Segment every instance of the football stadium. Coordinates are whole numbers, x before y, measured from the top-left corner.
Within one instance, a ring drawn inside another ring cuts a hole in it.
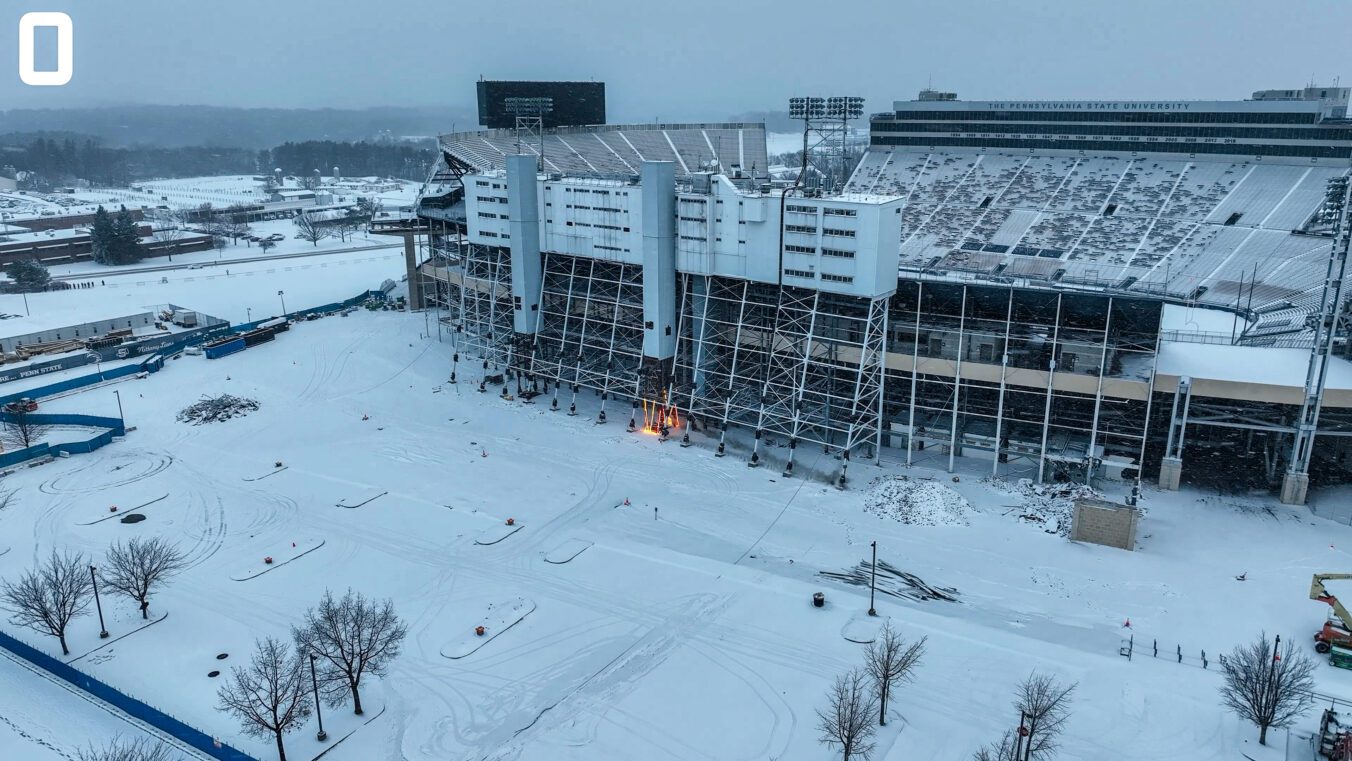
[[[793,472],[798,449],[818,446],[834,465],[817,475],[846,487],[851,463],[881,460],[954,468],[958,458],[984,460],[992,477],[1093,483],[1101,479],[1273,489],[1287,503],[1304,503],[1308,487],[1348,480],[1345,437],[1352,433],[1352,377],[1341,288],[1348,243],[1349,87],[1262,91],[1235,101],[967,101],[931,90],[868,118],[868,145],[846,175],[832,181],[804,165],[776,173],[759,123],[643,124],[545,127],[540,99],[518,98],[515,127],[442,135],[439,162],[410,218],[384,223],[385,232],[404,236],[413,305],[433,308],[453,338],[458,378],[489,393],[524,396],[568,415],[580,393],[600,396],[598,423],[609,422]],[[849,98],[801,98],[805,147],[814,122],[848,121]]]

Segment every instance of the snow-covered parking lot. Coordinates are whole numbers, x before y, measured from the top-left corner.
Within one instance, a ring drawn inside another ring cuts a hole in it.
[[[1010,702],[1015,684],[1036,669],[1078,683],[1061,758],[1233,760],[1256,744],[1256,732],[1219,708],[1217,673],[1194,664],[1201,649],[1213,655],[1266,631],[1309,646],[1326,608],[1307,599],[1310,573],[1351,570],[1352,529],[1267,500],[1147,490],[1137,553],[1074,543],[1020,517],[1025,495],[981,481],[988,463],[951,474],[902,466],[888,449],[883,468],[857,461],[845,492],[815,480],[782,477],[776,463],[752,470],[738,447],[721,460],[699,433],[691,448],[624,429],[623,410],[594,425],[595,397],[584,391],[578,416],[477,391],[477,361],[461,358],[458,385],[447,384],[452,346],[426,335],[423,314],[361,312],[297,325],[273,342],[218,360],[184,356],[159,373],[118,384],[131,434],[111,447],[14,473],[3,481],[17,496],[0,520],[0,576],[12,578],[55,546],[100,556],[113,539],[158,534],[179,543],[192,564],[151,605],[165,618],[78,661],[90,673],[262,759],[276,757],[269,741],[247,738],[215,705],[216,671],[246,659],[256,637],[284,637],[327,589],[391,598],[410,628],[403,654],[370,696],[365,725],[326,708],[325,726],[344,741],[325,759],[515,759],[545,761],[612,759],[825,760],[834,753],[818,743],[816,712],[833,677],[862,663],[863,647],[846,639],[870,604],[867,587],[819,574],[853,570],[878,542],[880,560],[955,599],[931,599],[895,577],[880,587],[877,608],[907,638],[929,637],[916,680],[900,690],[874,759],[963,759],[1019,722]],[[174,416],[202,396],[225,393],[255,399],[260,409],[228,421],[191,426]],[[929,481],[924,489],[891,489],[942,504],[880,510],[868,482],[891,473]],[[52,400],[43,411],[106,413],[112,391],[104,388]],[[75,658],[102,645],[92,615],[77,621],[70,636]],[[1319,691],[1352,698],[1352,676],[1320,661]],[[130,602],[104,598],[114,637],[140,624]],[[288,737],[288,758],[310,759],[323,749],[310,725]],[[138,524],[96,520],[112,505],[137,505],[161,498]],[[1148,640],[1188,651],[1185,664],[1140,655]],[[7,625],[6,630],[54,654],[56,641]],[[834,469],[808,450],[801,471]],[[1119,656],[1121,640],[1135,633],[1136,658]],[[289,560],[255,574],[264,555]],[[493,637],[477,640],[471,630],[486,621]]]

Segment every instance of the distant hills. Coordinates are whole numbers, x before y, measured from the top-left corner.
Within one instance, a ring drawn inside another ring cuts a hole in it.
[[[0,111],[0,132],[45,133],[69,132],[95,136],[107,147],[146,145],[165,147],[196,146],[224,146],[256,149],[305,140],[370,141],[383,137],[430,136],[456,130],[477,129],[477,115],[472,109],[449,107],[381,107],[361,109],[293,109],[196,106],[130,105],[95,108],[50,109],[15,109]]]
[[[96,137],[105,148],[148,146],[169,148],[201,146],[253,149],[269,148],[288,142],[316,140],[347,141],[377,141],[384,137],[431,136],[448,132],[479,129],[476,109],[462,106],[428,107],[376,107],[360,109],[297,109],[202,106],[126,105],[89,108],[0,110],[0,133],[42,134],[58,138],[64,134]],[[786,111],[759,111],[732,115],[728,121],[765,122],[771,132],[796,132],[802,124],[788,119]],[[694,117],[686,119],[672,118],[667,121],[705,121]]]

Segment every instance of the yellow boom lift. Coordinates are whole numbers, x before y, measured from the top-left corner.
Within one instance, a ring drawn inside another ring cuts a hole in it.
[[[1352,574],[1329,573],[1313,575],[1309,598],[1328,604],[1332,609],[1322,629],[1314,635],[1316,652],[1327,653],[1332,651],[1331,664],[1352,669],[1352,615],[1339,599],[1325,588],[1325,581],[1352,579]]]

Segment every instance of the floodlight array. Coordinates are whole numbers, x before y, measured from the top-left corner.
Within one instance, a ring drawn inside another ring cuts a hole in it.
[[[821,97],[804,97],[791,97],[789,101],[790,118],[797,119],[815,119],[824,118],[826,111],[826,99]]]
[[[553,112],[553,97],[510,97],[504,99],[504,106],[506,111],[519,116],[534,115],[543,115]]]

